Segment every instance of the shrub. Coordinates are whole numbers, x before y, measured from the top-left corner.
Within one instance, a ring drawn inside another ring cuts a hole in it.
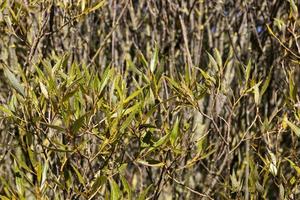
[[[276,1],[272,3],[265,1],[259,6],[256,2],[230,1],[223,2],[205,1],[185,1],[177,3],[169,1],[79,1],[70,3],[66,1],[6,1],[1,2],[1,62],[0,123],[1,137],[0,194],[2,199],[227,199],[299,199],[299,139],[300,135],[299,120],[300,116],[299,91],[300,63],[298,4],[292,0],[284,2]]]

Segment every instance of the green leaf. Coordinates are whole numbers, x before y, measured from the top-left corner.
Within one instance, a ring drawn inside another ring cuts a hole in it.
[[[122,124],[120,128],[120,131],[121,133],[124,132],[124,131],[130,124],[135,118],[136,113],[140,111],[141,105],[141,103],[139,103],[131,107],[130,112],[129,111],[130,114]],[[125,114],[127,114],[127,113],[128,112],[125,112],[129,110],[129,109],[124,112],[126,113]]]
[[[89,196],[89,200],[92,199],[93,199],[93,198],[101,188],[101,186],[102,186],[106,183],[107,179],[107,177],[105,176],[98,176],[92,184],[91,195]]]
[[[175,145],[175,142],[178,136],[179,130],[179,120],[177,116],[175,123],[171,132],[170,139],[171,144],[174,148]]]
[[[219,67],[222,67],[222,58],[219,51],[215,48],[214,49],[214,57]]]
[[[42,122],[40,123],[50,128],[60,131],[64,132],[65,130],[65,128],[59,126],[46,123]]]
[[[125,99],[123,103],[125,104],[128,103],[142,92],[144,88],[141,88],[139,89],[134,92],[128,97]]]
[[[74,86],[76,87],[67,93],[65,94],[64,95],[61,101],[64,102],[68,100],[75,94],[79,91],[80,87],[78,86]]]
[[[109,179],[110,187],[110,191],[111,193],[110,200],[119,200],[121,197],[121,193],[120,189],[118,185],[114,180],[115,179],[111,178]]]
[[[70,165],[72,166],[72,168],[76,174],[76,175],[78,178],[79,182],[83,185],[85,185],[85,182],[83,177],[77,168],[74,164]]]
[[[213,66],[216,71],[219,71],[219,68],[217,62],[211,54],[207,52],[207,53],[209,57],[210,64]]]
[[[5,107],[1,105],[0,106],[0,111],[7,114],[9,116],[13,116],[14,115],[12,111]]]
[[[41,79],[45,79],[44,73],[42,71],[37,65],[34,65],[35,68],[39,78]]]
[[[147,195],[152,186],[152,184],[150,185],[139,195],[138,200],[146,200]]]
[[[106,2],[106,0],[103,0],[97,3],[91,8],[89,8],[88,12],[92,12],[104,6]]]
[[[0,195],[1,200],[12,200],[2,195]]]
[[[297,166],[294,162],[287,158],[285,158],[295,170],[298,174],[299,176],[300,174],[300,167]]]
[[[265,80],[263,85],[261,89],[261,95],[260,93],[261,97],[266,91],[269,85],[271,78],[272,71],[271,73],[272,69],[271,67],[271,70],[266,80]]]
[[[21,85],[19,81],[15,76],[9,69],[5,67],[4,69],[4,73],[7,78],[8,78],[9,82],[15,90],[21,94],[23,96],[25,96],[25,90],[23,86]]]
[[[196,68],[199,70],[200,70],[200,72],[204,78],[206,80],[210,82],[214,82],[212,83],[216,84],[216,82],[215,78],[211,77],[210,75],[200,68]]]
[[[126,191],[127,195],[128,195],[126,199],[131,200],[132,198],[132,192],[129,184],[125,177],[122,175],[120,175],[121,181],[125,191]]]
[[[285,120],[287,124],[298,137],[300,137],[300,128],[293,123],[291,122],[286,118],[283,120]]]
[[[109,67],[107,67],[107,68],[104,72],[103,76],[100,83],[99,93],[100,95],[102,91],[106,85],[108,81],[109,80],[112,73],[112,69]]]
[[[148,67],[149,66],[147,61],[144,56],[140,50],[138,50],[138,56],[144,67]]]
[[[22,158],[22,156],[19,160],[15,155],[11,154],[11,155],[14,159],[18,165],[19,166],[29,172],[33,174],[35,173],[30,169]]]
[[[37,176],[38,183],[41,185],[42,173],[42,163],[41,162],[37,162],[37,167],[36,165],[35,169]]]
[[[83,125],[85,119],[88,115],[90,113],[87,113],[83,115],[76,120],[75,120],[71,126],[71,133],[75,135]]]
[[[164,144],[168,141],[170,134],[169,132],[168,134],[167,134],[158,140],[158,141],[153,144],[153,147],[156,148],[163,145]]]
[[[290,14],[291,15],[293,16],[296,21],[298,17],[298,8],[295,2],[293,1],[295,0],[289,0],[290,4],[290,9],[291,7]]]
[[[175,81],[172,79],[168,77],[165,77],[171,84],[175,89],[180,90],[181,90],[181,88],[179,84]]]
[[[234,171],[233,172],[232,176],[231,174],[230,176],[231,184],[233,192],[235,192],[239,191],[240,187],[241,189],[241,184],[238,180]]]

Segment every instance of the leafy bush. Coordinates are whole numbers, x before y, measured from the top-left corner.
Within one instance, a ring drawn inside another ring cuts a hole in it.
[[[300,115],[299,89],[300,71],[299,66],[300,58],[298,5],[292,0],[284,2],[278,1],[271,3],[265,0],[261,7],[254,2],[232,1],[221,2],[205,1],[185,1],[177,3],[169,1],[80,1],[71,3],[67,1],[6,1],[1,2],[1,62],[0,123],[1,137],[0,194],[2,199],[224,199],[298,199],[300,195],[299,188],[300,163],[299,159]]]

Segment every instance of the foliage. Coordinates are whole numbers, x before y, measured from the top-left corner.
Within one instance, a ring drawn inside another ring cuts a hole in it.
[[[299,2],[292,0],[261,1],[261,6],[255,1],[176,1],[91,0],[67,1],[3,0],[0,4],[1,65],[0,72],[0,142],[0,193],[1,199],[197,199],[299,199],[300,151],[300,101],[299,96],[300,72],[299,19],[298,12]]]

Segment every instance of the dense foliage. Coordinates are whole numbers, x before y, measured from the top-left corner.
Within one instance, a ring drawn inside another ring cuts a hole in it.
[[[157,0],[80,0],[76,1],[60,0],[1,0],[0,8],[0,199],[221,199],[300,199],[300,143],[300,101],[299,96],[300,74],[300,36],[299,1],[293,0],[223,0]]]

